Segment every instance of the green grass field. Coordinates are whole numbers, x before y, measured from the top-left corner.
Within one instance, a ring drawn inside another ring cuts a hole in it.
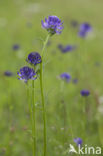
[[[85,145],[102,148],[103,144],[103,18],[103,0],[34,0],[0,0],[0,156],[32,156],[32,147],[31,126],[26,93],[26,85],[17,79],[17,72],[22,66],[27,65],[26,60],[28,54],[33,51],[41,52],[43,46],[41,39],[45,39],[47,35],[47,31],[41,28],[41,20],[50,15],[55,15],[64,21],[64,29],[61,35],[55,35],[50,38],[51,45],[47,47],[45,53],[45,67],[43,80],[44,82],[44,89],[47,123],[47,156],[69,156],[68,150],[71,143],[77,150],[77,147],[73,140],[76,137],[82,138],[84,146]],[[37,78],[35,85],[36,116],[36,125],[37,147],[37,156],[43,156],[43,128],[42,111],[37,107],[41,107],[41,97],[40,92],[39,81]],[[85,40],[77,36],[77,28],[73,28],[70,24],[71,20],[75,20],[80,24],[84,22],[90,23],[93,28],[93,32]],[[68,45],[66,44],[76,45],[77,49],[75,51],[62,54],[57,47],[59,44]],[[71,74],[72,79],[69,83],[64,82],[58,77],[62,72],[67,72]],[[90,90],[90,96],[86,99],[79,94],[82,89],[86,89]],[[9,77],[4,76],[4,72],[8,70],[13,72],[15,76]],[[11,48],[16,44],[20,46],[19,50],[15,51]],[[73,79],[79,79],[77,84],[72,83]],[[87,108],[86,112],[83,111],[85,104]],[[102,153],[103,155],[103,148]]]

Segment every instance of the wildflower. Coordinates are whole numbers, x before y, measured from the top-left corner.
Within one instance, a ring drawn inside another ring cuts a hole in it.
[[[86,97],[90,95],[90,91],[88,90],[81,90],[81,92],[80,92],[82,96],[85,96]]]
[[[91,25],[87,23],[84,23],[80,25],[80,29],[78,34],[79,34],[80,37],[86,37],[86,36],[88,33],[89,32],[93,31],[92,30],[92,29]]]
[[[33,52],[29,54],[27,60],[28,63],[36,65],[40,63],[41,63],[42,59],[41,61],[41,57],[39,53],[37,52]]]
[[[71,78],[70,74],[69,74],[65,72],[60,75],[61,79],[66,80],[64,81],[69,82]]]
[[[13,46],[13,50],[17,51],[18,49],[19,51],[20,46],[18,44],[14,44]]]
[[[27,67],[29,66],[25,66],[21,68],[19,73],[18,71],[17,74],[21,77],[17,79],[22,80],[24,80],[24,82],[27,82],[29,79],[34,80],[36,79],[36,76],[35,78],[36,74],[33,68]]]
[[[41,21],[42,27],[48,31],[51,35],[54,35],[56,32],[56,34],[60,34],[62,32],[63,28],[64,28],[62,24],[64,23],[62,22],[61,21],[57,16],[48,16],[48,20],[47,18],[45,18],[45,22],[42,21],[44,20]]]
[[[5,70],[4,75],[9,77],[14,75],[13,74],[11,71],[6,71]]]
[[[75,50],[76,46],[68,45],[64,47],[60,44],[59,43],[58,47],[61,51],[63,53],[69,52]]]
[[[81,138],[75,138],[74,141],[77,145],[78,146],[82,145],[83,142]]]

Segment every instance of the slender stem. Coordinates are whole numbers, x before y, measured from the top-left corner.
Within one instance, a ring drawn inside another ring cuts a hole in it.
[[[42,57],[42,61],[43,63],[43,58],[45,49],[49,39],[50,35],[49,33],[45,41],[44,42],[44,43],[41,56]]]
[[[34,80],[32,80],[32,97],[33,111],[33,156],[36,156],[36,135],[35,132],[36,134],[35,121],[35,107],[34,94]]]
[[[46,138],[46,116],[45,105],[44,98],[43,85],[43,59],[44,53],[47,43],[49,39],[49,36],[51,35],[48,35],[44,43],[44,46],[43,47],[41,57],[42,55],[42,61],[40,65],[40,83],[41,97],[42,101],[43,113],[43,117],[44,131],[44,154],[42,155],[46,156],[46,152],[47,148],[46,145],[47,147]]]
[[[34,129],[33,126],[33,120],[32,111],[32,107],[30,103],[30,96],[28,84],[27,82],[27,98],[29,110],[31,120],[32,130],[32,138],[34,136],[33,129]],[[34,149],[34,142],[33,145],[33,156],[35,156]]]

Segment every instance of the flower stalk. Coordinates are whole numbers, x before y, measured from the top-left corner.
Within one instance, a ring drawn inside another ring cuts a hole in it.
[[[32,108],[33,120],[33,156],[36,156],[36,128],[35,123],[36,125],[35,112],[35,103],[34,98],[35,100],[34,95],[34,80],[32,80],[32,106],[33,104]]]
[[[43,113],[43,117],[44,131],[43,133],[44,137],[44,154],[42,155],[46,156],[47,145],[46,136],[46,113],[45,106],[44,97],[43,84],[43,62],[44,52],[49,39],[50,35],[48,35],[44,43],[42,51],[42,55],[41,55],[42,57],[42,61],[40,65],[40,83],[41,97],[42,103]]]
[[[33,146],[32,144],[33,152],[33,156],[36,156],[36,147],[35,134],[35,117],[34,119],[35,115],[35,111],[34,98],[34,80],[32,80],[32,88],[33,86],[32,91],[32,97],[33,109],[32,106],[30,103],[30,96],[28,82],[27,83],[27,98],[29,110],[31,120],[32,130]],[[32,110],[33,110],[33,111],[32,112]]]

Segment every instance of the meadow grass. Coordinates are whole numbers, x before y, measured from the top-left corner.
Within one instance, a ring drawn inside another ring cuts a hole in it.
[[[41,53],[42,45],[42,39],[45,39],[47,32],[41,28],[41,21],[45,16],[52,15],[58,15],[64,22],[64,29],[61,35],[55,35],[50,39],[51,45],[46,48],[46,54],[44,58],[45,62],[44,77],[44,93],[46,109],[47,123],[47,155],[50,156],[64,155],[68,156],[67,150],[70,144],[76,145],[73,141],[74,138],[78,137],[82,138],[84,144],[88,144],[88,146],[98,146],[102,147],[103,143],[103,123],[102,119],[103,115],[103,105],[101,104],[99,99],[103,96],[103,87],[102,89],[103,81],[103,60],[102,56],[103,46],[103,24],[102,15],[103,1],[99,0],[85,0],[87,1],[79,0],[51,0],[53,1],[41,0],[36,1],[30,0],[5,0],[0,0],[0,156],[32,156],[32,149],[31,126],[26,93],[26,87],[24,83],[17,80],[17,72],[19,68],[27,64],[25,60],[28,54],[33,51]],[[37,101],[36,106],[36,124],[37,152],[38,156],[42,156],[43,150],[43,126],[39,80],[36,80],[35,87],[35,101]],[[93,35],[85,39],[78,37],[76,29],[72,28],[70,24],[71,20],[75,20],[79,23],[88,22],[93,26]],[[85,102],[83,97],[80,95],[80,91],[85,88],[89,89],[91,93],[87,100],[90,113],[88,117],[88,123],[85,122],[85,117],[83,111]],[[58,77],[62,72],[67,72],[71,74],[72,79],[77,78],[78,80],[78,84],[73,84],[71,79],[70,83],[64,83],[62,86],[62,81]],[[66,53],[65,54],[61,53],[57,47],[60,43],[64,45],[70,44],[77,45],[77,49],[75,51]],[[7,69],[14,73],[14,77],[7,77],[3,74]],[[15,44],[21,45],[19,51],[14,51],[11,47]],[[66,119],[65,122],[65,130],[64,127],[64,115]],[[65,110],[63,109],[65,105]]]

